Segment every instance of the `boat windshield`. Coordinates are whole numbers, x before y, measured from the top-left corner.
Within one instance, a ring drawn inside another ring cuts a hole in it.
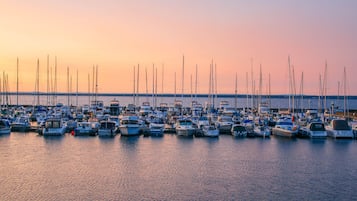
[[[325,129],[324,124],[320,123],[313,123],[312,125],[311,123],[310,130],[313,131],[325,131]]]
[[[192,125],[192,122],[188,120],[182,120],[178,123],[181,125]]]
[[[50,121],[46,122],[46,127],[49,128],[60,128],[61,123],[59,122],[61,121]]]
[[[292,126],[294,124],[292,122],[282,121],[281,122],[277,122],[276,125],[287,125],[288,127],[288,125]]]
[[[342,120],[335,120],[334,122],[333,120],[333,125],[332,125],[335,130],[350,130],[350,128],[347,122],[348,121]]]
[[[246,128],[243,126],[235,126],[234,128],[233,126],[233,131],[246,131]]]

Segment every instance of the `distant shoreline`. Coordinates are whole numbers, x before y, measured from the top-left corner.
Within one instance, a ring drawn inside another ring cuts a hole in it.
[[[62,92],[54,93],[38,92],[40,93],[32,92],[0,92],[0,95],[10,95],[14,96],[18,95],[47,96],[47,95],[52,96],[69,96],[67,95],[74,96],[93,96],[96,94],[90,93],[86,93],[82,92],[76,93],[70,92],[72,93],[66,93]],[[164,93],[162,94],[157,94],[154,96],[161,97],[174,97],[176,96],[177,98],[184,97],[192,97],[190,96],[197,97],[209,97],[209,94],[196,94],[198,95],[192,94],[194,95],[188,94],[178,94]],[[218,94],[214,96],[218,97],[216,98],[246,98],[248,94]],[[97,96],[120,96],[118,97],[125,96],[132,96],[135,94],[131,93],[98,93]],[[281,94],[279,95],[262,95],[263,99],[268,99],[269,97],[273,99],[280,98],[287,98],[290,96],[286,94]],[[327,95],[326,98],[331,99],[341,99],[345,98],[341,95],[340,96],[336,95]],[[305,99],[316,99],[320,96],[316,95],[303,95],[304,100]],[[140,94],[136,94],[136,96],[143,97],[150,96],[151,98],[152,94],[150,92],[149,94],[143,93],[138,93]],[[357,99],[357,95],[351,95],[349,96],[345,96],[349,99]],[[297,98],[301,97],[301,95],[299,94],[294,96]],[[250,93],[248,96],[251,97]],[[257,95],[253,96],[257,97]]]

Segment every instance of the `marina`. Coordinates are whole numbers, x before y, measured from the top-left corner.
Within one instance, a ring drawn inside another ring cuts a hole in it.
[[[185,201],[236,200],[304,200],[343,201],[357,200],[357,79],[353,79],[357,72],[357,1],[189,1],[185,0],[125,1],[5,1],[1,3],[0,27],[0,201],[57,200],[173,200]]]

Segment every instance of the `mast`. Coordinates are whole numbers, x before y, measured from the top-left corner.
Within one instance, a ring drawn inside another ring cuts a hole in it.
[[[70,93],[69,95],[70,89],[70,85],[69,81],[70,83],[69,76],[69,66],[67,66],[67,106],[70,106]]]
[[[237,110],[237,89],[238,91],[237,86],[237,74],[236,72],[235,79],[235,110]]]
[[[88,104],[90,107],[90,101],[91,103],[90,99],[91,95],[90,97],[90,73],[88,73]]]
[[[318,104],[318,111],[321,112],[322,112],[321,109],[321,103],[322,89],[322,85],[321,74],[319,74],[319,89]]]
[[[184,92],[184,54],[183,56],[182,71],[182,98],[181,96],[183,102]]]
[[[174,74],[174,96],[176,102],[176,71]]]
[[[135,93],[136,89],[135,91],[136,87],[136,68],[137,67],[133,66],[133,104],[135,105],[136,100]]]
[[[37,105],[40,105],[40,101],[39,92],[40,94],[39,88],[40,84],[39,86],[39,58],[37,61],[37,72],[36,76],[37,74],[36,79],[37,93]]]
[[[78,99],[79,85],[78,87],[79,81],[78,74],[78,70],[77,68],[76,77],[76,107],[78,107]]]
[[[57,57],[55,57],[55,79],[54,88],[55,104],[57,104]]]
[[[17,74],[16,79],[16,104],[18,107],[18,103],[19,89],[19,60],[17,56],[17,71],[15,72],[17,72],[16,76]]]
[[[268,84],[269,92],[268,91],[269,97],[269,110],[271,107],[271,76],[269,72],[269,78],[268,82],[269,80]]]
[[[328,110],[327,109],[327,60],[325,63],[325,68],[323,82],[323,87],[324,103],[324,111]]]
[[[292,86],[291,81],[291,71],[290,60],[290,56],[288,56],[288,73],[289,85],[289,89],[288,96],[289,94],[288,103],[288,110],[290,114],[291,111],[291,94],[292,88],[291,84]]]
[[[153,63],[152,70],[152,74],[153,72],[152,77],[152,105],[156,104],[155,103],[155,68]]]
[[[96,80],[95,87],[96,85],[95,96],[95,101],[97,105],[97,101],[98,87],[98,65],[96,65],[96,77],[95,75],[96,79],[94,80]]]
[[[145,73],[146,87],[146,102],[148,102],[148,81],[147,68],[145,68]]]
[[[193,100],[193,85],[192,74],[190,74],[190,92],[191,104]]]
[[[70,106],[74,105],[73,104],[73,97],[72,96],[73,90],[72,85],[73,87],[72,82],[72,73],[70,76],[70,89],[69,93],[70,97],[69,95],[70,99]]]
[[[214,87],[215,90],[215,99],[214,99],[213,100],[214,102],[213,103],[214,109],[215,107],[215,100],[216,99],[217,100],[218,91],[217,88],[217,66],[215,63],[215,70],[214,68],[215,72],[214,77],[215,75],[214,79],[215,78],[214,82],[215,84],[215,89]]]
[[[137,103],[135,103],[135,105],[139,105],[139,74],[140,68],[138,63],[137,72],[137,86],[136,84],[137,88],[136,92],[137,100],[136,98]]]
[[[347,80],[346,75],[346,67],[344,67],[343,81],[344,89],[344,117],[346,118],[347,103],[346,94],[346,88],[347,90],[346,82],[347,84],[346,78]]]
[[[303,101],[304,87],[304,73],[302,72],[301,76],[300,91],[301,98],[300,103],[300,108],[302,114],[303,111],[303,104],[304,106]]]
[[[295,98],[296,94],[295,79],[295,73],[294,66],[292,66],[292,113],[295,113]]]
[[[92,92],[91,90],[92,94],[93,97],[91,98],[94,98],[95,94],[94,95],[95,90],[94,86],[95,88],[94,84],[95,86],[95,67],[93,64],[92,73]],[[93,99],[91,100],[93,101]]]
[[[162,93],[161,99],[163,99],[164,89],[164,64],[162,64],[162,68],[161,83],[161,95]],[[163,100],[160,101],[163,102]]]
[[[251,58],[251,85],[252,89],[250,90],[252,90],[251,97],[251,107],[253,110],[254,106],[254,89],[255,91],[254,87],[255,89],[254,84],[253,69],[253,58]]]
[[[196,64],[195,79],[195,99],[197,102],[197,89],[198,85],[197,87],[198,83],[198,65]]]
[[[260,67],[259,80],[259,104],[262,103],[262,66],[260,63]]]
[[[209,103],[211,108],[212,102],[212,95],[211,97],[212,93],[212,64],[210,64],[209,80]],[[213,61],[212,62],[213,64]]]
[[[157,104],[157,93],[158,85],[157,80],[158,82],[158,71],[156,67],[155,70],[155,100],[154,107],[156,110]]]
[[[49,103],[49,55],[47,55],[47,78],[46,76],[47,82],[47,95],[46,100],[47,98],[46,104],[48,107]]]
[[[248,72],[246,72],[246,109],[248,109],[249,101],[249,83]]]

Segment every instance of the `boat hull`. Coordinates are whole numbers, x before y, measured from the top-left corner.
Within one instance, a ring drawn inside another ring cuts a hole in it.
[[[135,126],[137,125],[133,126],[127,125],[122,125],[124,126],[120,126],[119,128],[121,135],[129,136],[133,136],[138,135],[140,134],[140,130],[139,125]]]
[[[11,129],[9,128],[0,128],[0,135],[7,135],[11,133]]]
[[[296,137],[296,136],[298,132],[298,130],[290,130],[279,128],[272,128],[272,134],[276,136],[287,137]]]
[[[45,136],[61,136],[65,134],[65,130],[67,129],[64,128],[57,128],[59,129],[55,128],[57,129],[49,128],[44,128],[42,131],[42,135]]]
[[[190,137],[194,135],[196,130],[193,128],[176,128],[176,133],[179,137],[180,136]]]

